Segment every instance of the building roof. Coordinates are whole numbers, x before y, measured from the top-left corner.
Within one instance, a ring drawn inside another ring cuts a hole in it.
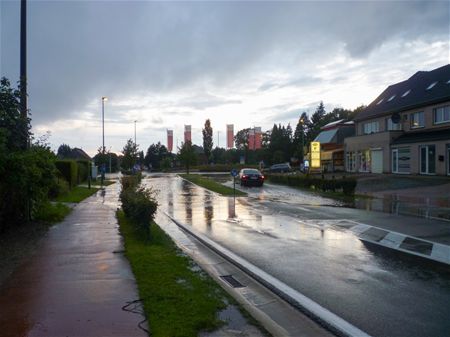
[[[355,120],[363,120],[379,116],[421,107],[427,105],[436,104],[450,99],[450,64],[438,68],[430,71],[419,71],[412,76],[408,80],[391,85],[382,92],[378,97],[356,116]]]
[[[70,155],[70,158],[80,160],[84,160],[91,161],[92,159],[85,151],[79,148],[73,148]]]
[[[315,137],[314,142],[327,143],[333,143],[337,142],[332,140],[335,138],[338,129],[334,128],[334,129],[327,130],[320,132],[316,138]]]
[[[450,139],[450,129],[441,129],[441,130],[421,132],[411,132],[403,134],[392,142],[393,145],[413,143],[423,143],[433,141],[446,140]]]

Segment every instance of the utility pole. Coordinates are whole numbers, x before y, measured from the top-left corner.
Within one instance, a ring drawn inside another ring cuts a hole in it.
[[[26,0],[21,0],[21,6],[20,29],[20,104],[21,119],[27,120],[27,109],[28,111],[27,102],[27,4]],[[24,148],[27,148],[29,142],[28,138],[27,133],[25,133]]]

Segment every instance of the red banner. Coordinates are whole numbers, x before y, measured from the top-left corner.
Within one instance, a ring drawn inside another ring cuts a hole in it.
[[[173,130],[167,130],[167,146],[168,152],[172,152],[173,148]]]
[[[255,150],[260,149],[261,149],[262,145],[262,132],[261,127],[255,127],[255,143],[254,148]]]
[[[184,134],[184,141],[185,143],[189,141],[190,142],[192,142],[191,133],[191,125],[185,125]]]
[[[234,126],[232,123],[231,125],[227,125],[227,148],[230,149],[234,147]]]

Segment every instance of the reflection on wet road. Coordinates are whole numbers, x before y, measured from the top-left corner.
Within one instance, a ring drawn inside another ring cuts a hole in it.
[[[158,198],[161,210],[165,211],[178,220],[189,225],[317,302],[366,332],[375,336],[450,336],[450,321],[447,316],[450,309],[450,271],[437,269],[414,261],[408,261],[370,250],[359,241],[357,237],[343,227],[334,225],[342,219],[349,219],[353,210],[347,209],[344,213],[340,207],[320,207],[321,204],[332,205],[333,201],[321,198],[304,200],[306,205],[314,205],[295,212],[283,202],[293,203],[292,199],[279,202],[250,194],[248,198],[237,198],[234,206],[233,198],[223,197],[200,188],[174,175],[145,178],[144,183],[159,190]],[[357,217],[363,217],[362,210]]]

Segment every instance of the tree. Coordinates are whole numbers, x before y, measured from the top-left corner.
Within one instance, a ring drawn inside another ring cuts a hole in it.
[[[235,143],[236,149],[245,151],[244,152],[244,157],[246,162],[248,157],[249,142],[249,138],[250,128],[246,128],[237,132],[237,133],[234,138],[235,139]]]
[[[208,118],[205,122],[204,129],[202,130],[203,138],[203,147],[204,153],[208,161],[208,163],[210,158],[213,145],[213,130],[209,119]]]
[[[116,153],[110,152],[110,150],[104,153],[102,151],[102,147],[99,147],[96,154],[93,159],[96,166],[100,167],[101,165],[105,165],[107,173],[108,172],[117,172],[117,171],[119,167],[119,159]]]
[[[311,123],[308,116],[306,112],[303,112],[300,117],[293,135],[293,154],[302,162],[304,158],[304,148],[307,142],[307,134],[311,126]]]
[[[163,159],[169,156],[169,153],[166,147],[159,142],[155,144],[151,144],[147,150],[144,160],[145,165],[149,167],[151,166],[152,168],[156,169],[160,168],[161,162]]]
[[[0,201],[0,232],[14,225],[21,225],[39,214],[48,202],[48,191],[56,185],[56,169],[54,163],[56,157],[46,142],[46,138],[42,138],[35,141],[31,138],[30,125],[30,118],[21,116],[20,109],[20,91],[10,87],[10,82],[3,77],[0,81]],[[26,146],[30,139],[30,147]]]
[[[72,152],[72,148],[68,145],[66,144],[62,144],[58,147],[57,154],[58,158],[64,159],[66,158],[70,158]]]
[[[183,165],[184,165],[186,169],[186,173],[189,174],[189,170],[191,166],[196,164],[197,160],[197,157],[191,142],[189,141],[188,141],[184,143],[183,142],[181,148],[179,148],[178,158]]]
[[[130,170],[133,168],[137,161],[138,157],[138,146],[134,142],[132,139],[129,139],[124,147],[122,151],[123,155],[123,157],[121,163],[121,167],[125,170]]]

